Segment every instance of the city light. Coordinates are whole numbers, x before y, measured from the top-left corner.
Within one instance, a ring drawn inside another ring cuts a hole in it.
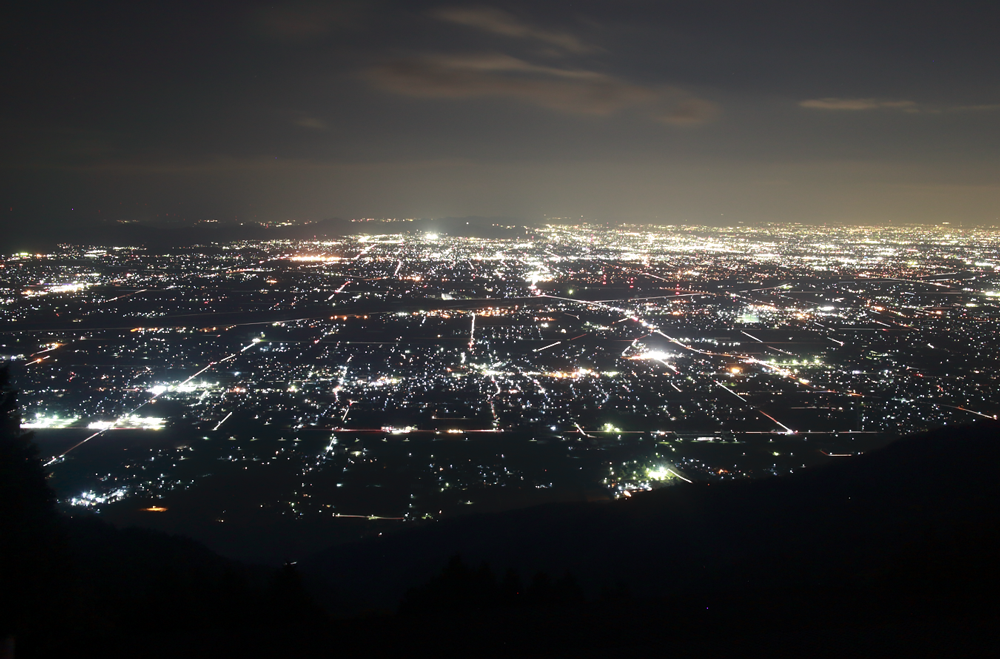
[[[481,238],[396,230],[386,221],[388,233],[319,240],[241,241],[179,256],[148,247],[82,248],[67,245],[50,254],[6,257],[0,313],[16,340],[8,350],[17,364],[24,428],[56,441],[46,468],[77,480],[64,503],[102,510],[136,496],[169,508],[171,493],[228,478],[275,479],[275,499],[253,487],[243,496],[268,514],[353,519],[436,519],[521,491],[539,502],[600,486],[609,498],[640,496],[647,489],[775,475],[865,452],[898,435],[1000,415],[992,362],[1000,287],[998,231],[929,227],[828,227],[820,236],[806,226],[630,227],[614,230],[580,223],[535,227],[532,238]],[[80,467],[115,445],[123,449],[101,469]],[[357,511],[358,502],[378,500],[383,508]]]

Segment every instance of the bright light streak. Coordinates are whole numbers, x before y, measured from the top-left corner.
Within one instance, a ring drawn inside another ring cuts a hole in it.
[[[232,410],[231,412],[224,417],[213,429],[213,431],[217,431],[223,424],[224,422],[230,418],[233,414]]]
[[[713,382],[733,395],[739,399],[744,402],[749,402],[744,397],[740,395],[730,388],[717,381],[713,381]]]
[[[778,421],[772,416],[766,413],[759,409],[758,412],[771,420],[778,425],[786,430],[787,434],[795,434],[795,431],[787,426]]]
[[[675,471],[671,469],[668,469],[668,471],[678,478],[679,478],[684,481],[690,483],[694,482],[693,481],[687,478],[686,478]]]
[[[216,365],[224,362],[237,356],[240,353],[235,353],[217,362],[212,362],[207,366],[185,380],[172,387],[164,387],[163,390],[156,393],[149,399],[145,401],[127,414],[123,415],[110,427],[100,429],[96,432],[70,448],[46,462],[44,466],[48,466],[56,462],[64,457],[70,452],[93,439],[118,426],[122,419],[137,419],[142,417],[136,417],[136,412],[143,407],[153,401],[170,388],[180,388],[202,373]],[[256,337],[252,342],[243,348],[240,352],[244,352],[262,340]]]
[[[289,260],[299,262],[323,262],[340,261],[344,258],[336,256],[312,255],[301,255],[289,257]]]
[[[662,351],[648,351],[632,357],[632,359],[645,360],[651,360],[662,361],[673,355]]]
[[[32,422],[21,423],[21,429],[32,429],[65,428],[71,425],[75,422],[79,420],[79,417],[62,418],[57,415],[51,417],[47,417],[43,415],[37,414]]]
[[[557,341],[557,342],[547,345],[537,349],[534,349],[533,352],[539,352],[556,346],[562,343],[562,341]]]

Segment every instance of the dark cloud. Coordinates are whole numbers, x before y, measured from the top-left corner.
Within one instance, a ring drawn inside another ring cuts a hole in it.
[[[95,3],[39,2],[13,3],[1,23],[0,205],[19,226],[53,228],[129,208],[189,217],[245,215],[311,218],[335,215],[600,215],[605,219],[740,217],[777,220],[860,218],[926,221],[958,213],[979,222],[999,222],[1000,125],[1000,41],[995,36],[1000,7],[995,1],[798,0],[549,0],[463,0],[283,1],[108,0]]]
[[[588,43],[569,31],[544,28],[500,8],[479,6],[433,8],[427,15],[443,23],[503,37],[509,42],[546,46],[542,53],[532,51],[528,56],[501,52],[425,53],[394,58],[367,68],[361,76],[379,90],[413,98],[458,100],[484,98],[513,101],[554,111],[579,115],[608,116],[625,111],[635,111],[659,122],[676,125],[695,125],[707,122],[719,115],[718,105],[663,81],[651,84],[638,83],[588,65],[539,63],[539,56],[559,54],[562,58],[603,53],[602,49]]]
[[[364,7],[358,2],[313,2],[273,6],[261,7],[253,11],[251,22],[257,32],[264,36],[277,39],[296,41],[304,41],[323,36],[336,28],[357,27],[364,13]]]
[[[580,54],[592,52],[599,49],[582,41],[571,33],[544,29],[523,21],[502,10],[490,7],[453,7],[434,10],[431,15],[441,20],[478,29],[490,33],[506,37],[538,41],[564,50],[570,53]]]
[[[718,111],[713,103],[668,86],[645,86],[632,83],[595,71],[538,65],[507,55],[506,54],[430,55],[397,60],[370,68],[365,75],[372,84],[385,91],[408,96],[426,98],[463,99],[482,97],[496,97],[525,102],[552,110],[577,114],[605,116],[627,109],[639,109],[665,123],[690,124],[701,123],[715,117]]]

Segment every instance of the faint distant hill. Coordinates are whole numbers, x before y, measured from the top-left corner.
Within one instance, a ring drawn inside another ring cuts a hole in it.
[[[1000,460],[1000,423],[988,422],[973,426],[947,428],[899,440],[876,452],[785,477],[759,481],[677,485],[616,502],[557,504],[448,521],[329,550],[301,563],[304,570],[337,585],[339,591],[364,594],[359,604],[376,607],[394,607],[408,588],[425,583],[457,552],[471,566],[485,560],[499,574],[510,568],[527,577],[541,570],[555,576],[570,570],[590,597],[604,587],[624,584],[633,597],[644,600],[702,593],[850,589],[861,592],[914,585],[914,579],[938,589],[1000,583],[995,557],[1000,549],[1000,482],[995,473]]]
[[[34,251],[51,249],[58,243],[92,245],[154,245],[158,247],[183,247],[192,245],[241,240],[261,240],[335,238],[351,232],[352,223],[338,218],[332,218],[314,222],[291,225],[267,225],[251,223],[220,222],[186,223],[144,223],[94,222],[68,226],[41,236],[29,227],[11,227],[0,234],[0,254],[21,250]]]
[[[512,239],[528,237],[532,236],[532,230],[543,224],[541,222],[509,217],[490,217],[471,216],[467,217],[449,217],[433,219],[419,219],[412,222],[413,228],[420,231],[459,237],[491,238],[500,239]]]
[[[352,234],[380,235],[411,232],[427,232],[451,236],[493,238],[515,238],[524,236],[539,223],[506,217],[452,217],[436,219],[391,220],[349,220],[334,218],[291,224],[274,223],[270,224],[227,222],[168,223],[164,222],[92,222],[64,226],[57,231],[39,232],[32,226],[9,226],[0,233],[0,253],[49,250],[61,243],[91,245],[154,245],[158,247],[177,247],[244,240],[333,239]]]
[[[59,514],[31,433],[23,433],[16,389],[10,385],[9,367],[0,364],[0,658],[27,657],[64,656],[109,656],[106,645],[117,644],[125,651],[121,656],[136,657],[133,641],[146,646],[158,636],[228,632],[238,634],[321,624],[325,616],[305,591],[295,568],[289,564],[279,570],[251,567],[222,558],[193,540],[140,529],[117,529],[88,514],[72,517]]]

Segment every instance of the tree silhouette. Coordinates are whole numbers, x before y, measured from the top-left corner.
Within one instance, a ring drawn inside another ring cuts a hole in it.
[[[275,572],[265,592],[265,603],[271,623],[281,625],[312,625],[322,620],[324,616],[323,611],[307,591],[295,563],[285,563],[283,567]]]
[[[506,607],[511,607],[520,605],[524,601],[523,592],[523,588],[518,574],[512,569],[508,569],[499,584],[499,605]]]
[[[526,599],[529,604],[534,606],[551,607],[571,606],[582,603],[585,598],[574,576],[568,570],[563,576],[553,580],[544,572],[537,572],[526,589]]]
[[[410,613],[430,610],[477,611],[492,608],[498,605],[500,593],[495,575],[485,562],[476,570],[469,568],[463,561],[460,555],[456,554],[449,561],[441,573],[426,584],[408,591],[400,608],[402,613]]]
[[[488,564],[484,562],[478,569],[472,569],[465,564],[460,555],[455,554],[441,572],[424,585],[408,590],[400,607],[400,612],[405,614],[436,610],[447,611],[476,612],[501,608],[510,608],[523,606],[540,607],[565,607],[579,605],[586,600],[574,576],[568,572],[553,581],[546,572],[537,572],[527,587],[523,588],[517,573],[509,568],[499,583]]]
[[[17,390],[11,386],[9,368],[6,364],[0,370],[0,595],[0,640],[17,636],[42,634],[42,624],[58,624],[59,596],[65,573],[62,538],[52,492],[49,487],[31,434],[22,432],[20,426],[21,418],[17,400]]]

